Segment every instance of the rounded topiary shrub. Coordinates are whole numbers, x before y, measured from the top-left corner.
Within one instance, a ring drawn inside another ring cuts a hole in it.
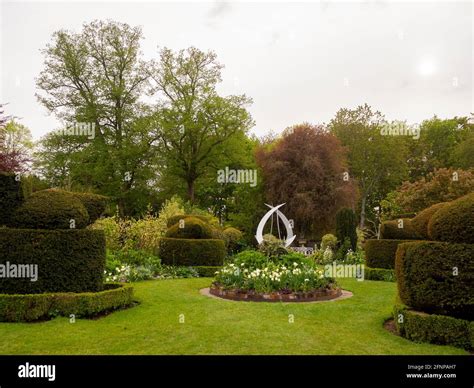
[[[33,193],[16,211],[14,217],[14,224],[17,228],[40,229],[81,229],[88,225],[89,217],[87,210],[81,202],[74,194],[65,191],[53,189],[49,189]]]
[[[213,238],[213,228],[201,220],[195,217],[186,217],[188,218],[181,219],[177,223],[170,227],[166,233],[166,237],[172,238],[195,239],[209,239]]]
[[[470,320],[474,319],[474,244],[463,244],[427,241],[401,243],[397,250],[395,266],[399,296],[402,302],[413,309],[435,314],[449,315]]]
[[[167,227],[169,228],[173,226],[178,223],[179,223],[180,220],[185,220],[188,218],[193,218],[198,219],[205,223],[209,223],[208,222],[211,217],[207,217],[202,215],[192,215],[180,214],[178,215],[172,216],[168,218],[167,223]]]
[[[383,239],[391,239],[410,240],[414,240],[421,239],[421,236],[418,235],[414,229],[411,224],[411,220],[404,218],[395,220],[387,221],[382,223],[380,231],[381,237]]]
[[[428,234],[431,240],[463,243],[474,243],[474,193],[472,193],[450,202],[433,214],[428,224]]]
[[[13,216],[17,208],[20,207],[23,202],[24,198],[23,191],[21,185],[21,180],[16,179],[15,175],[6,173],[0,172],[0,226],[4,225],[9,226],[13,223]]]
[[[226,248],[223,240],[215,239],[194,239],[172,238],[161,238],[159,245],[159,255],[163,264],[171,265],[190,266],[222,266],[226,254]]]
[[[87,211],[89,216],[89,223],[92,223],[98,219],[104,212],[106,208],[108,197],[100,195],[91,193],[71,193],[83,204]]]
[[[5,228],[0,230],[0,294],[32,294],[48,292],[94,292],[102,290],[105,265],[105,237],[103,231],[86,229],[78,230],[38,230]]]
[[[372,268],[376,268],[393,269],[395,266],[395,260],[398,244],[409,241],[411,240],[380,239],[380,240],[375,239],[371,239],[366,241],[364,245],[365,254],[366,258],[366,265]]]
[[[239,230],[233,227],[228,227],[223,230],[223,235],[228,247],[229,251],[234,252],[235,252],[240,248],[242,239],[243,239],[243,233]]]
[[[432,216],[439,210],[447,204],[446,202],[442,202],[431,206],[423,210],[416,215],[411,221],[411,225],[416,234],[418,234],[421,238],[425,239],[429,239],[428,232],[428,224]]]

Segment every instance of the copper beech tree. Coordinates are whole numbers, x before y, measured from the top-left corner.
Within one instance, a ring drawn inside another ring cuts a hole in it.
[[[286,203],[283,211],[287,217],[293,219],[295,232],[298,237],[310,239],[321,237],[324,233],[333,232],[335,224],[335,214],[342,207],[354,207],[357,202],[357,192],[355,183],[346,175],[346,152],[336,137],[328,132],[322,127],[305,123],[288,128],[283,132],[283,136],[271,143],[261,147],[257,152],[257,160],[263,172],[265,196],[269,203],[275,205],[282,203]]]

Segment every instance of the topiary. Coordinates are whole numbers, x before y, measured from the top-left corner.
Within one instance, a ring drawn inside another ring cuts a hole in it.
[[[332,234],[326,234],[322,237],[321,244],[321,250],[324,250],[329,247],[331,250],[335,250],[337,243],[337,237]]]
[[[54,189],[49,189],[33,193],[16,211],[14,217],[14,224],[17,228],[40,229],[81,229],[88,225],[89,217],[87,210],[81,202],[74,194],[66,191]]]
[[[180,214],[169,217],[167,221],[167,227],[170,228],[176,224],[181,220],[186,220],[186,219],[191,217],[192,218],[198,219],[205,223],[208,223],[208,220],[213,217],[209,216],[208,218],[207,216],[199,215],[187,214],[189,215],[183,214]]]
[[[336,236],[339,241],[343,244],[347,237],[350,242],[350,246],[353,251],[355,251],[357,247],[357,232],[356,230],[357,226],[357,222],[355,214],[353,210],[347,208],[343,208],[337,212],[336,217]]]
[[[104,212],[106,208],[107,204],[108,197],[96,194],[90,193],[71,193],[78,199],[79,199],[86,209],[89,215],[89,223],[95,222]]]
[[[159,245],[159,255],[163,264],[187,266],[222,266],[226,254],[225,244],[223,240],[211,239],[195,239],[173,238],[161,238]]]
[[[428,235],[432,240],[462,243],[474,243],[474,192],[448,203],[433,214],[428,224]]]
[[[417,310],[435,314],[448,315],[470,320],[474,319],[474,264],[474,244],[463,244],[428,241],[418,241],[399,244],[396,255],[395,267],[398,286],[398,291],[400,299],[404,304]]]
[[[422,238],[422,237],[418,235],[414,229],[411,224],[411,219],[401,219],[382,222],[380,232],[382,239],[395,239],[418,240]]]
[[[399,244],[411,241],[409,240],[381,239],[370,239],[365,242],[364,248],[366,256],[366,265],[369,267],[374,268],[393,269],[395,266],[395,261],[397,249]]]
[[[3,225],[10,226],[12,223],[14,214],[18,207],[20,207],[24,200],[24,194],[22,188],[21,181],[17,180],[15,175],[6,173],[0,172],[0,226]]]
[[[213,231],[211,227],[201,220],[195,217],[186,217],[168,229],[165,236],[169,238],[173,238],[194,239],[209,239],[213,238]]]
[[[447,202],[442,202],[431,206],[423,210],[414,217],[411,221],[411,226],[417,235],[424,239],[429,239],[428,232],[428,224],[431,218],[436,212],[447,204]]]
[[[242,244],[243,234],[241,231],[235,228],[231,227],[228,227],[222,231],[229,251],[232,252],[237,252],[240,248]]]

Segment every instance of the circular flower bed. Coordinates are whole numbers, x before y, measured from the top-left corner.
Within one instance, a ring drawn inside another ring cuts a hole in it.
[[[257,252],[247,251],[236,255],[232,263],[226,264],[221,270],[216,272],[215,280],[210,288],[210,294],[224,298],[236,300],[263,301],[309,301],[333,299],[338,297],[343,293],[337,285],[334,279],[324,276],[324,272],[320,269],[310,260],[299,254],[282,255],[277,260],[271,260]]]

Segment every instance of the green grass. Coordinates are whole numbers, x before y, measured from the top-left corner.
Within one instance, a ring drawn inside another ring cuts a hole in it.
[[[213,299],[199,294],[199,289],[209,286],[209,278],[139,282],[135,284],[136,296],[141,304],[133,308],[117,312],[97,320],[77,320],[72,325],[67,318],[59,318],[46,322],[25,324],[0,323],[0,354],[270,354],[469,354],[465,351],[453,347],[414,343],[387,332],[383,327],[384,320],[390,316],[394,301],[396,287],[394,283],[369,281],[359,282],[348,278],[340,282],[344,288],[354,292],[353,298],[333,302],[295,304],[238,302]],[[179,314],[184,314],[185,322],[179,323]],[[294,315],[294,323],[289,323],[289,314]]]

